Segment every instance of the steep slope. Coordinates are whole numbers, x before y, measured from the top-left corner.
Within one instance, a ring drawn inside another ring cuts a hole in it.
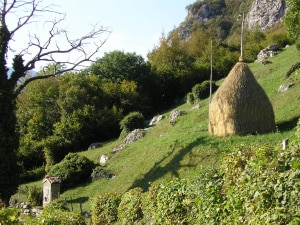
[[[286,79],[285,74],[294,63],[299,61],[300,57],[295,46],[282,50],[284,51],[269,60],[273,62],[265,66],[258,62],[249,65],[254,75],[267,94],[273,104],[278,132],[263,135],[237,136],[222,138],[213,137],[208,134],[208,99],[201,101],[199,109],[193,109],[193,105],[185,104],[173,107],[184,112],[173,127],[169,122],[168,116],[172,110],[163,112],[164,118],[161,122],[148,130],[144,138],[127,146],[119,152],[114,154],[111,152],[114,147],[123,142],[119,140],[111,141],[103,144],[104,147],[79,153],[98,163],[101,155],[108,155],[109,159],[106,168],[115,174],[115,178],[96,181],[62,193],[62,197],[76,201],[80,201],[83,205],[84,210],[90,210],[90,204],[93,197],[99,193],[108,192],[124,192],[134,187],[141,186],[144,190],[148,189],[151,183],[159,183],[174,178],[192,178],[197,176],[199,170],[209,166],[214,167],[219,165],[222,157],[232,151],[236,146],[261,144],[262,143],[275,146],[280,147],[283,139],[291,136],[294,132],[293,130],[300,115],[299,107],[300,93],[300,82],[299,71]],[[280,94],[277,90],[281,83],[295,82],[294,86],[286,92]]]

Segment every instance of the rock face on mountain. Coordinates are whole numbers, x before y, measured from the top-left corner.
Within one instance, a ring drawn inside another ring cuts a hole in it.
[[[256,27],[260,28],[262,31],[273,26],[283,18],[287,10],[286,0],[250,0],[247,3],[248,7],[245,7],[245,1],[221,0],[197,0],[192,4],[188,5],[186,9],[188,13],[184,21],[180,25],[178,29],[179,35],[183,40],[187,40],[195,29],[199,27],[206,29],[209,26],[213,26],[212,29],[221,33],[218,38],[225,39],[228,34],[232,33],[232,29],[236,29],[236,27],[240,27],[240,19],[243,13],[245,13],[248,29],[252,29]]]
[[[252,4],[251,8],[247,16],[248,28],[252,29],[257,26],[262,30],[273,27],[285,14],[287,7],[285,0],[254,0]]]

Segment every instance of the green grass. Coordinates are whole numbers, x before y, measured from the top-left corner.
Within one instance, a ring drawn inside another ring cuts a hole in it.
[[[157,125],[148,130],[145,137],[134,143],[126,146],[126,148],[115,154],[111,153],[112,149],[123,142],[116,140],[109,141],[103,144],[103,147],[78,153],[98,163],[101,155],[105,154],[109,156],[107,168],[117,176],[113,179],[100,180],[88,183],[62,193],[61,197],[68,199],[72,198],[74,202],[83,203],[83,211],[90,211],[92,197],[100,193],[111,192],[116,192],[123,193],[134,187],[142,187],[146,192],[151,183],[162,182],[176,177],[181,178],[193,178],[197,176],[199,170],[206,167],[216,167],[220,165],[222,157],[232,151],[235,147],[243,145],[251,145],[268,144],[274,146],[280,147],[283,139],[290,137],[294,133],[293,128],[296,126],[297,120],[300,116],[299,104],[300,92],[299,84],[300,80],[299,71],[294,73],[291,77],[285,79],[284,75],[292,65],[300,60],[299,53],[293,45],[269,60],[273,63],[264,66],[260,63],[253,63],[249,65],[256,78],[268,95],[273,105],[278,131],[274,133],[261,135],[236,136],[232,136],[224,138],[213,137],[208,134],[208,99],[201,101],[199,109],[191,110],[193,105],[185,104],[179,105],[175,108],[184,112],[173,127],[170,125],[168,117],[172,109],[163,113],[165,118]],[[292,82],[296,82],[294,86],[286,92],[280,94],[277,90],[280,84]],[[74,210],[79,211],[79,206],[74,206]]]

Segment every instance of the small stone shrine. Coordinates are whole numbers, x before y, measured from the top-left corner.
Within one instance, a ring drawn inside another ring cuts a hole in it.
[[[60,187],[61,181],[58,177],[52,176],[46,176],[44,180],[43,178],[43,208],[53,200],[59,198],[60,191]]]

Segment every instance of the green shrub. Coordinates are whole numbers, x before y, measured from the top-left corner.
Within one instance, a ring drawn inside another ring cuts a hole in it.
[[[107,193],[96,196],[93,200],[92,205],[92,221],[93,225],[103,225],[112,224],[118,220],[118,209],[121,199],[121,194],[115,193]]]
[[[41,187],[37,186],[29,186],[27,190],[27,200],[33,204],[34,205],[42,205],[43,191]]]
[[[198,176],[196,181],[193,182],[190,186],[191,191],[193,194],[193,201],[195,204],[193,208],[193,212],[192,217],[198,224],[219,224],[222,220],[224,215],[222,210],[225,197],[222,192],[223,185],[223,181],[222,177],[216,169],[212,169],[208,168],[209,169],[201,170]]]
[[[157,194],[156,203],[156,209],[152,212],[154,216],[152,223],[156,224],[193,224],[189,219],[191,218],[190,214],[192,211],[192,200],[190,195],[187,181],[183,180],[175,179],[163,184],[161,184]]]
[[[130,190],[124,194],[123,194],[118,210],[118,219],[120,223],[125,225],[128,224],[137,224],[135,223],[142,219],[143,215],[142,208],[142,189],[140,188],[136,188]]]
[[[68,207],[67,206],[67,202],[64,200],[60,198],[59,198],[57,199],[56,199],[52,201],[49,204],[48,203],[44,209],[44,211],[46,211],[50,212],[54,210],[65,211],[70,211]]]
[[[155,215],[156,214],[152,212],[156,212],[157,206],[157,201],[156,201],[158,193],[160,186],[157,184],[151,184],[151,185],[148,192],[144,193],[142,200],[143,221],[143,224],[152,224],[152,221],[154,221]]]
[[[38,225],[42,224],[47,225],[86,225],[85,218],[78,213],[72,212],[66,212],[55,209],[56,210],[51,210],[43,211],[43,212],[39,217],[35,218],[26,218],[26,220],[25,224],[28,225]]]
[[[41,167],[39,167],[35,169],[28,171],[26,171],[20,175],[20,178],[23,183],[26,183],[39,180],[43,178],[45,175],[45,167],[43,166]]]
[[[205,98],[209,97],[210,91],[210,81],[206,80],[208,81],[204,81],[200,84],[196,84],[192,89],[192,92],[194,100],[194,101],[198,101]],[[214,92],[217,88],[217,87],[215,83],[216,82],[212,82],[212,92]]]
[[[195,101],[194,96],[192,92],[189,92],[187,95],[187,102],[190,104],[194,104]]]
[[[94,163],[87,158],[83,156],[81,156],[76,153],[69,153],[60,163],[56,164],[50,169],[49,174],[53,176],[57,176],[61,179],[63,188],[70,188],[87,181],[89,179],[93,169],[95,167]]]
[[[142,128],[144,128],[144,119],[145,121],[143,114],[139,112],[132,112],[123,118],[123,119],[120,123],[120,127],[122,130],[126,130],[130,132],[131,131],[135,129]]]
[[[109,178],[111,177],[111,173],[107,170],[101,166],[98,166],[94,168],[91,175],[92,181],[93,181],[105,178]]]
[[[75,225],[73,224],[80,225],[86,225],[85,220],[85,218],[78,213],[72,212],[70,212],[66,205],[66,201],[65,201],[61,199],[56,199],[52,201],[44,208],[42,213],[39,217],[35,218],[29,218],[31,217],[26,218],[26,220],[25,224],[28,225],[38,225],[42,224],[49,225]]]
[[[21,210],[19,210],[15,208],[3,208],[1,209],[0,210],[0,225],[19,225],[18,219],[20,211]]]
[[[227,214],[222,223],[264,224],[299,224],[300,220],[300,213],[299,209],[300,201],[299,197],[300,193],[300,150],[299,146],[293,145],[284,151],[268,146],[257,146],[243,147],[228,156],[224,161],[223,167],[224,179],[223,191],[226,196],[226,200],[224,204]]]

